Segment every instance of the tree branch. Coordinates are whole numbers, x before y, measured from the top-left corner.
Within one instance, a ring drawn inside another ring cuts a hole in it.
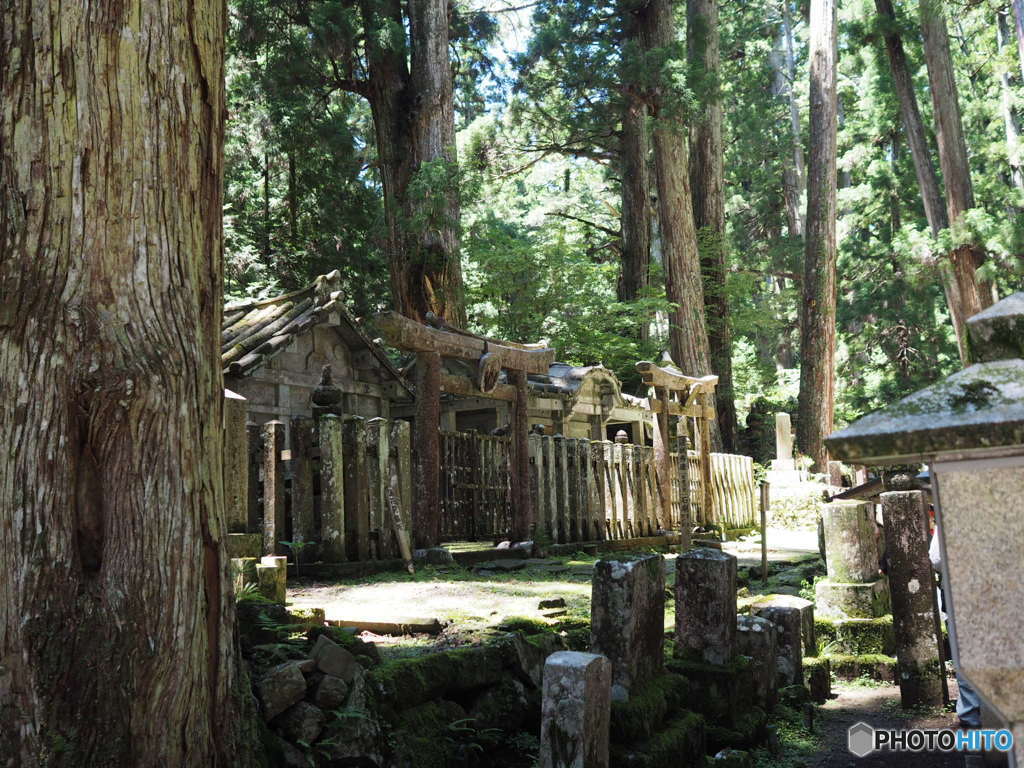
[[[563,212],[549,212],[544,215],[549,216],[562,218],[582,223],[616,238],[621,238],[621,230],[614,230],[591,221]]]

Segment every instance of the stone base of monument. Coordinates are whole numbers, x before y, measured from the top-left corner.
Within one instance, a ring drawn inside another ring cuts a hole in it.
[[[228,533],[225,539],[227,555],[229,559],[241,558],[260,558],[262,555],[263,539],[263,534],[233,533]]]
[[[852,583],[834,582],[829,579],[820,580],[815,587],[817,613],[852,618],[875,618],[890,613],[890,600],[888,586],[885,578],[865,583]]]
[[[866,678],[892,684],[896,683],[896,671],[897,661],[894,657],[883,654],[850,655],[846,654],[834,654],[823,658],[827,658],[831,668],[832,673],[836,679],[845,680],[853,680]]]
[[[805,679],[810,695],[811,700],[817,703],[823,703],[831,697],[831,663],[827,657],[819,656],[815,657],[806,657],[802,660]]]
[[[826,617],[820,617],[815,620],[815,633],[820,651],[832,654],[861,655],[875,654],[895,655],[896,647],[892,616],[887,615],[881,617],[866,619],[846,619]]]
[[[616,701],[612,703],[610,720],[611,766],[700,765],[706,753],[706,721],[702,716],[686,709],[700,693],[683,677],[672,674],[661,674],[632,692],[628,701]]]

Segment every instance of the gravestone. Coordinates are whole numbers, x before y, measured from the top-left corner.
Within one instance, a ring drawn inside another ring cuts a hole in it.
[[[761,610],[765,608],[781,607],[794,609],[800,613],[800,634],[804,657],[817,656],[817,648],[814,619],[814,602],[793,595],[775,594],[756,599],[752,605],[750,611],[752,615],[762,615]]]
[[[778,686],[776,641],[779,629],[769,620],[757,616],[739,615],[737,619],[736,647],[739,654],[751,658],[751,671],[754,703],[767,711],[773,710],[777,701],[777,692]]]
[[[795,469],[793,454],[794,447],[790,414],[785,412],[778,412],[776,416],[776,457],[772,464],[772,469],[781,470],[791,470]]]
[[[770,602],[756,605],[756,615],[769,621],[778,628],[776,667],[780,686],[803,684],[802,619],[800,608],[783,604],[774,604]]]
[[[549,656],[544,666],[543,683],[540,768],[609,768],[610,697],[612,666],[608,659],[600,655],[568,651],[560,651]]]
[[[936,634],[934,577],[928,554],[929,541],[927,508],[923,491],[891,491],[881,494],[885,535],[897,661],[897,679],[900,687],[902,707],[907,708],[923,705],[939,705],[944,703]]]
[[[223,394],[224,467],[225,521],[228,532],[232,534],[243,534],[248,532],[249,471],[248,434],[246,423],[247,413],[247,399],[225,388]]]
[[[676,655],[684,657],[696,657],[707,663],[722,665],[731,661],[735,654],[736,616],[737,611],[736,592],[736,557],[713,548],[696,548],[678,556],[676,560],[676,582],[675,589],[676,611],[675,636]]]
[[[821,513],[827,560],[827,578],[816,583],[816,604],[821,612],[843,618],[872,618],[888,614],[890,604],[888,586],[884,578],[879,575],[878,551],[874,520],[868,503],[854,501],[836,501],[824,506]]]
[[[665,576],[662,555],[654,554],[631,560],[601,560],[595,566],[592,584],[591,628],[591,650],[608,658],[612,665],[612,699],[619,701],[628,699],[630,692],[661,672],[663,668]]]
[[[258,590],[267,599],[283,605],[286,601],[287,561],[286,556],[263,556],[259,564],[255,565]]]

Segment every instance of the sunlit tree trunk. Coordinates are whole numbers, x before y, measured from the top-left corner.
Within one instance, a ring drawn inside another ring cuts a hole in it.
[[[999,73],[1001,97],[1001,107],[1007,146],[1007,151],[1010,167],[1010,179],[1013,186],[1024,191],[1024,173],[1021,166],[1021,131],[1019,119],[1014,104],[1015,98],[1009,72],[1003,71]],[[1002,52],[1008,44],[1010,33],[1007,13],[998,11],[996,15],[997,21],[996,29],[998,50]]]
[[[448,53],[447,4],[438,0],[411,0],[409,4],[412,49],[410,57],[402,33],[406,22],[400,0],[360,0],[361,13],[366,29],[367,79],[349,83],[350,89],[365,96],[371,108],[383,190],[386,228],[384,248],[388,258],[393,303],[396,311],[421,321],[429,311],[456,324],[464,324],[465,314],[458,234],[459,202],[455,164],[452,82]]]
[[[836,87],[836,0],[810,0],[810,158],[808,170],[808,200],[802,311],[801,316],[801,369],[799,395],[798,445],[803,452],[812,458],[820,472],[827,459],[824,438],[831,432],[833,424],[836,317],[836,188],[837,184],[836,153],[838,111]]]
[[[673,360],[686,375],[705,375],[711,372],[710,355],[705,322],[704,295],[699,254],[693,215],[685,132],[686,128],[679,116],[669,109],[663,91],[668,83],[659,83],[653,88],[654,118],[652,138],[658,199],[658,224],[666,278],[666,296],[675,306],[669,313],[670,352]],[[677,45],[671,0],[650,0],[636,12],[643,47],[646,52],[664,51]]]
[[[723,114],[719,83],[720,65],[718,17],[718,0],[687,0],[688,54],[694,89],[700,101],[700,112],[691,129],[690,156],[690,177],[693,200],[694,221],[701,258],[708,339],[712,370],[719,378],[716,397],[720,442],[716,449],[734,453],[736,446],[736,415],[732,377],[732,349],[729,310],[726,292],[725,215],[722,130]]]
[[[1013,9],[1015,34],[1017,45],[1022,81],[1024,81],[1024,0],[1012,0],[1011,4]]]
[[[241,689],[248,688],[236,652],[233,605],[224,546],[220,348],[225,6],[207,1],[83,4],[14,0],[0,11],[0,89],[0,146],[0,433],[5,452],[0,479],[0,763],[19,766],[247,766],[258,736],[245,730]]]
[[[647,123],[648,111],[641,93],[641,84],[628,81],[628,74],[624,65],[622,124],[620,143],[621,207],[621,269],[618,287],[619,301],[632,301],[639,297],[649,285],[652,227],[651,217],[650,137]],[[634,53],[639,32],[634,14],[627,14],[624,59]],[[638,337],[642,340],[648,337],[649,321],[642,320],[638,329]]]
[[[940,164],[945,185],[948,220],[954,228],[962,219],[966,211],[974,207],[974,201],[966,143],[963,132],[957,88],[952,63],[947,29],[942,0],[919,0],[920,21],[936,124],[936,134]],[[983,263],[984,255],[979,245],[968,243],[957,248],[950,255],[953,271],[959,290],[963,317],[968,318],[993,302],[993,286],[978,280],[976,270]]]
[[[789,126],[793,152],[784,158],[783,169],[783,192],[786,204],[788,228],[791,236],[802,237],[805,229],[804,213],[801,203],[806,181],[805,162],[801,132],[799,107],[793,85],[795,77],[795,64],[791,18],[788,0],[782,0],[782,22],[775,48],[770,58],[773,71],[772,91],[775,96],[787,99],[789,115]]]
[[[884,38],[894,86],[927,220],[933,237],[948,226],[946,206],[932,160],[924,125],[918,105],[915,89],[896,21],[892,0],[875,0],[876,9],[884,24]],[[966,328],[959,288],[950,263],[944,259],[940,266],[940,273],[962,363],[967,364]]]

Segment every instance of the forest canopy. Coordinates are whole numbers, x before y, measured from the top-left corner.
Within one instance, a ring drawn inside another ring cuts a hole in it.
[[[695,27],[686,3],[664,3],[674,22],[674,43],[654,46],[644,43],[637,2],[457,0],[447,6],[446,31],[384,0],[229,0],[225,225],[226,290],[230,297],[282,293],[334,268],[341,269],[351,310],[363,318],[396,304],[396,259],[405,259],[401,274],[422,269],[440,302],[472,331],[524,341],[548,338],[566,363],[607,365],[636,392],[635,360],[658,359],[668,350],[673,303],[666,293],[665,240],[649,135],[667,134],[690,144],[709,104],[720,104],[723,207],[722,275],[708,275],[708,249],[701,250],[705,301],[718,296],[725,311],[708,311],[708,335],[725,322],[739,424],[752,407],[795,411],[801,361],[807,162],[811,146],[809,3],[764,0],[716,5],[717,73],[694,57]],[[937,229],[928,216],[901,106],[890,43],[899,42],[922,125],[929,164],[944,188],[922,28],[927,3],[847,0],[837,10],[835,417],[839,425],[957,369],[961,363],[942,273],[960,247],[970,247],[978,283],[1003,295],[1020,285],[1024,247],[1024,182],[1019,132],[1024,106],[1024,42],[1011,3],[998,0],[955,0],[942,4],[974,196],[971,206]],[[450,77],[452,146],[421,150],[415,106],[444,81],[426,60],[438,53]],[[419,165],[401,168],[402,141]],[[389,147],[384,122],[400,135]],[[644,139],[636,156],[629,141]]]

